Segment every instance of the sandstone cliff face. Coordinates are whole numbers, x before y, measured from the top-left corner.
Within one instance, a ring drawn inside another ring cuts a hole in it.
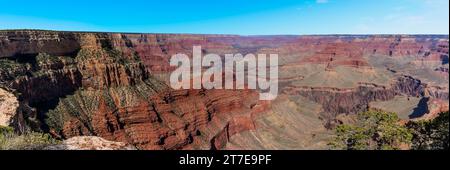
[[[130,144],[139,149],[237,149],[250,146],[255,149],[280,148],[299,149],[310,146],[315,148],[314,139],[317,134],[326,134],[323,125],[330,127],[336,122],[340,114],[350,114],[367,110],[369,102],[390,100],[399,95],[419,97],[443,102],[428,102],[430,113],[447,108],[442,103],[448,102],[448,36],[256,36],[244,37],[228,35],[134,34],[104,33],[82,33],[39,31],[0,31],[0,85],[18,97],[18,104],[12,125],[21,130],[31,129],[45,131],[62,140],[78,136],[98,136],[105,139]],[[204,53],[216,53],[221,55],[229,53],[277,53],[280,57],[280,96],[273,102],[258,101],[258,92],[249,90],[172,90],[167,84],[168,75],[174,68],[169,66],[169,58],[176,53],[192,54],[193,45],[201,45]],[[279,141],[273,136],[289,136],[291,143]],[[303,125],[290,125],[294,119]]]
[[[0,88],[0,126],[9,126],[13,117],[15,116],[18,105],[18,102],[15,96],[12,94],[5,90]]]
[[[235,125],[234,122],[247,119],[251,121],[251,107],[242,105],[249,100],[240,95],[244,95],[249,92],[244,92],[239,95],[232,93],[226,93],[223,91],[177,91],[148,94],[151,89],[146,85],[142,84],[137,87],[149,89],[134,89],[121,95],[119,89],[109,89],[109,94],[99,94],[95,92],[91,95],[102,95],[100,98],[91,100],[99,107],[91,111],[77,115],[71,113],[63,115],[64,123],[60,124],[60,133],[56,134],[64,138],[82,135],[98,135],[106,139],[130,143],[141,149],[168,149],[201,148],[205,149],[209,147],[209,139],[213,138],[216,134],[215,129],[209,129],[209,127],[219,128],[231,125],[233,133],[239,132],[241,130],[251,130],[240,124]],[[70,105],[63,104],[57,107],[58,112],[51,112],[50,115],[59,114],[64,110],[71,110]],[[81,101],[75,100],[70,100],[75,105],[82,105]],[[89,94],[85,94],[79,98],[87,98],[94,97]],[[243,117],[235,117],[234,114],[243,114]],[[55,127],[59,127],[50,122],[48,122]],[[253,100],[257,99],[255,94]],[[193,147],[189,145],[195,143]],[[65,103],[66,99],[61,102]]]
[[[75,34],[67,32],[40,31],[29,31],[26,30],[22,31],[0,31],[0,57],[11,57],[20,58],[23,56],[31,56],[35,55],[39,53],[47,53],[53,55],[68,55],[76,53],[79,49],[78,37]],[[26,60],[25,58],[22,59]]]

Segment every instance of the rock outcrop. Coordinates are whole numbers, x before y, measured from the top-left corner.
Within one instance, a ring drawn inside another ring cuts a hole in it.
[[[82,136],[78,137],[75,137],[65,140],[60,144],[45,147],[44,150],[134,150],[136,149],[132,146],[125,143],[119,142],[109,141],[99,137],[93,136]]]
[[[9,92],[1,88],[0,89],[0,126],[9,126],[12,120],[12,119],[16,114],[17,109],[19,105],[17,100],[15,96]]]

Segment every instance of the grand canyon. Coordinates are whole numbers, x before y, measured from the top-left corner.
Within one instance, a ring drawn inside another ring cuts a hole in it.
[[[34,30],[2,30],[0,34],[0,125],[13,127],[16,132],[34,131],[48,134],[56,139],[64,141],[83,136],[96,136],[103,140],[122,144],[145,150],[172,150],[177,149],[196,150],[221,149],[230,150],[243,149],[248,150],[271,149],[325,149],[335,126],[353,121],[352,115],[372,109],[395,112],[402,121],[421,119],[431,119],[441,112],[449,111],[449,35],[295,35],[251,36],[227,35],[167,34],[113,33],[89,32],[69,32]],[[192,54],[192,47],[201,45],[203,54],[213,53],[222,55],[240,53],[244,55],[249,53],[278,54],[279,62],[278,97],[271,101],[259,100],[258,91],[249,89],[238,90],[200,89],[174,90],[169,85],[169,75],[175,68],[169,65],[170,57],[177,53]]]

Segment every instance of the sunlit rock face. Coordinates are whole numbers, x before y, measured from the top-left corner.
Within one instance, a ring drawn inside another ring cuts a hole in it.
[[[119,142],[109,141],[99,137],[95,136],[77,136],[79,137],[74,137],[63,141],[59,144],[48,146],[42,149],[47,150],[133,150],[137,149],[132,146],[125,143]]]
[[[19,105],[16,97],[11,93],[1,88],[0,89],[0,126],[9,126],[12,120],[12,119],[16,114],[17,109]]]
[[[138,149],[324,149],[330,134],[329,129],[342,122],[344,115],[353,114],[373,108],[396,112],[404,119],[433,117],[437,112],[448,110],[449,89],[448,36],[423,35],[419,36],[398,35],[354,36],[242,36],[228,35],[147,34],[89,33],[18,30],[0,32],[0,92],[8,95],[0,95],[1,115],[10,115],[11,125],[20,130],[37,130],[47,132],[58,138],[67,139],[79,136],[98,136],[108,140],[130,145]],[[258,90],[175,90],[170,87],[168,81],[170,73],[176,68],[168,65],[172,54],[183,53],[192,58],[192,47],[200,45],[203,54],[214,53],[219,55],[240,53],[267,54],[275,53],[279,55],[279,95],[274,101],[262,101],[258,99]]]

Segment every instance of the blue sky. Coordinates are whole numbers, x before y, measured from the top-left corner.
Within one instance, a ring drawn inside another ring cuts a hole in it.
[[[187,33],[220,34],[261,35],[286,34],[449,34],[449,0],[307,0],[303,1],[299,0],[195,0],[128,0],[124,1],[114,0],[81,0],[73,1],[49,0],[31,1],[19,0],[0,0],[0,29],[41,29],[79,31],[137,32],[152,33]]]

